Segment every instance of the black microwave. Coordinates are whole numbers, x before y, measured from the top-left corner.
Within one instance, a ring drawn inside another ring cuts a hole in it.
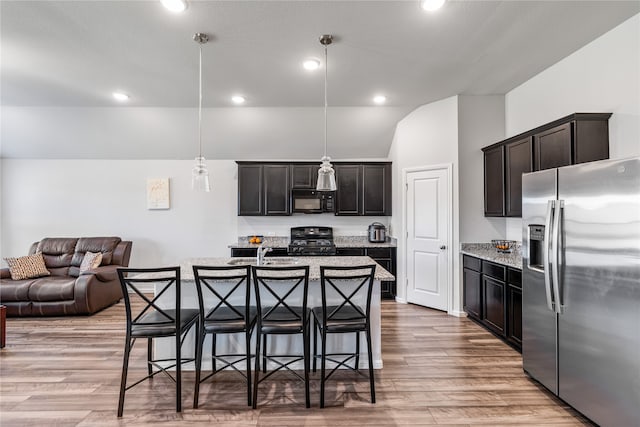
[[[335,196],[334,192],[319,191],[310,189],[292,189],[292,213],[315,213],[334,212],[335,210],[334,198]]]

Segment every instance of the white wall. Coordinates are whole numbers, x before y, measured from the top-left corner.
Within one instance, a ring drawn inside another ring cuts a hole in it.
[[[67,236],[100,236],[115,235],[134,242],[131,265],[141,267],[174,264],[182,259],[197,256],[229,256],[228,245],[237,242],[238,236],[254,234],[288,236],[292,226],[317,225],[333,226],[335,235],[366,235],[368,225],[375,221],[390,225],[390,217],[337,217],[331,214],[309,215],[301,214],[279,217],[237,217],[237,164],[233,161],[207,161],[211,175],[212,191],[207,194],[193,192],[189,186],[192,161],[178,160],[35,160],[3,159],[0,163],[2,182],[0,217],[1,253],[3,257],[25,255],[31,243],[44,237]],[[170,210],[146,210],[146,178],[170,177]]]
[[[484,162],[482,148],[504,139],[505,122],[504,96],[495,95],[493,96],[458,96],[458,134],[459,142],[458,149],[460,189],[459,203],[460,207],[460,242],[468,243],[475,242],[487,242],[493,239],[504,239],[506,234],[505,222],[503,218],[484,217]]]
[[[405,190],[403,186],[403,169],[407,168],[440,164],[453,164],[453,211],[451,217],[453,228],[453,240],[450,244],[450,249],[454,251],[453,282],[454,299],[453,313],[461,310],[459,289],[458,258],[459,237],[458,232],[458,103],[457,97],[451,97],[446,99],[422,106],[412,112],[398,123],[392,144],[388,155],[393,164],[393,206],[392,229],[397,231],[398,241],[398,269],[397,280],[398,300],[406,300],[406,281],[404,269],[406,260],[405,247],[405,239],[401,234],[404,211],[402,204],[402,196]]]
[[[609,122],[610,158],[622,158],[640,155],[640,13],[506,94],[506,136],[512,136],[574,112],[613,112]],[[517,219],[507,219],[507,239],[521,240],[521,221]]]
[[[208,161],[212,185],[211,193],[197,193],[190,190],[190,177],[192,161],[170,160],[166,161],[124,160],[20,160],[2,159],[2,209],[1,213],[2,243],[2,257],[25,255],[31,243],[44,237],[73,236],[116,236],[133,241],[132,255],[130,265],[140,267],[176,264],[182,259],[197,256],[229,256],[227,245],[236,241],[237,218],[236,213],[237,190],[236,165],[233,161]],[[171,208],[167,210],[146,210],[146,178],[170,177],[170,190]]]
[[[0,117],[1,157],[6,158],[96,159],[194,159],[198,151],[197,108],[153,108],[131,107],[94,108],[26,107],[3,106]],[[246,160],[261,160],[320,159],[323,152],[323,108],[302,107],[280,108],[236,107],[203,109],[202,136],[204,156],[209,159]],[[328,154],[335,159],[386,157],[396,123],[411,109],[396,107],[375,106],[371,107],[331,107],[328,111]]]

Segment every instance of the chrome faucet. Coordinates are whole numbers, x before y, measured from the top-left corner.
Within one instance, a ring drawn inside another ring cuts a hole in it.
[[[261,243],[257,249],[257,259],[256,257],[257,265],[259,266],[263,265],[266,254],[272,251],[272,247],[264,247]]]

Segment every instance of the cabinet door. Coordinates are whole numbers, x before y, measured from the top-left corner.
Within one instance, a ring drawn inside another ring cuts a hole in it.
[[[243,216],[264,215],[263,191],[263,182],[262,165],[238,165],[238,215]]]
[[[484,324],[490,329],[502,336],[505,336],[505,325],[506,321],[505,300],[506,293],[505,286],[505,282],[499,281],[485,275],[482,279],[483,299],[483,315],[482,319]]]
[[[362,165],[335,165],[337,190],[336,195],[336,215],[362,215]]]
[[[504,168],[504,145],[484,151],[484,212],[485,216],[504,216],[504,183],[505,179]]]
[[[231,257],[256,257],[257,253],[257,248],[232,248],[231,251]]]
[[[290,205],[289,170],[289,165],[264,165],[264,193],[265,207],[264,209],[265,215],[291,215]]]
[[[609,159],[609,149],[608,120],[581,120],[574,123],[574,164],[582,163],[592,161],[605,159]]]
[[[508,316],[507,339],[511,343],[518,348],[521,349],[522,345],[522,291],[516,286],[509,284],[507,288],[507,310]]]
[[[291,188],[296,188],[315,189],[317,181],[317,177],[319,166],[319,164],[292,164],[291,169]]]
[[[534,144],[534,170],[541,170],[564,166],[572,164],[572,123],[570,122],[536,134],[533,136]]]
[[[340,248],[336,248],[336,255],[341,256],[364,256],[365,252],[364,248],[359,248],[344,247]]]
[[[464,267],[463,272],[463,308],[471,318],[481,319],[482,315],[481,292],[482,285],[481,280],[481,273]]]
[[[522,173],[532,172],[532,147],[531,138],[528,137],[521,140],[512,142],[505,146],[506,184],[506,216],[513,217],[522,217]]]
[[[391,165],[363,164],[363,214],[377,216],[391,216]]]

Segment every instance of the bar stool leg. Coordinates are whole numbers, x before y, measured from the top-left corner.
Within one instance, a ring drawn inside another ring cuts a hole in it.
[[[117,414],[118,418],[121,418],[123,414],[124,402],[126,389],[126,385],[128,370],[129,358],[132,345],[130,336],[127,335],[126,340],[123,359],[123,365],[121,379],[121,383],[119,397],[118,410]]]
[[[251,331],[247,326],[247,331],[245,331],[246,343],[245,342],[246,348],[246,366],[247,388],[247,392],[248,406],[252,406],[252,391],[251,368],[251,346],[250,342],[251,338]]]
[[[198,408],[199,400],[199,391],[201,380],[201,374],[202,356],[204,340],[205,334],[204,336],[202,325],[198,324],[196,330],[196,377],[195,382],[194,397],[193,408],[196,409]]]
[[[369,365],[370,389],[371,395],[371,403],[376,403],[375,394],[375,386],[374,373],[372,356],[372,352],[371,335],[370,328],[368,325],[365,333],[367,340],[368,353]]]

